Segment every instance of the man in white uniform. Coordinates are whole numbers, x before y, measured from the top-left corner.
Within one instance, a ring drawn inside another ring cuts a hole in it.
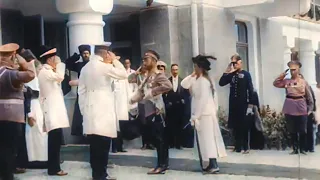
[[[115,97],[112,83],[114,79],[121,80],[125,80],[128,76],[124,67],[116,58],[116,56],[109,50],[108,45],[95,45],[95,55],[90,56],[90,61],[83,68],[79,80],[78,92],[79,96],[79,104],[80,110],[83,116],[83,129],[84,133],[88,138],[90,146],[90,162],[92,170],[92,176],[94,180],[109,179],[116,179],[109,176],[106,169],[108,162],[108,158],[110,146],[111,138],[117,138],[117,124],[118,124],[116,116],[115,105]]]
[[[61,84],[64,78],[65,68],[65,64],[61,62],[60,58],[56,55],[57,49],[44,46],[41,47],[40,63],[44,64],[38,75],[40,91],[40,101],[41,105],[44,115],[45,122],[44,123],[44,131],[48,132],[48,174],[51,175],[64,176],[68,174],[60,169],[60,150],[62,142],[62,128],[66,128],[69,127],[69,122],[66,108],[64,100],[62,91]]]

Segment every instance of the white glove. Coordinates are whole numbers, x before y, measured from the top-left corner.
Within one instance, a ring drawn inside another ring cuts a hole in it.
[[[195,120],[190,120],[192,126],[195,127],[195,128],[198,132],[200,129],[200,124],[198,119],[193,119]]]
[[[28,118],[32,118],[35,119],[34,113],[30,112],[27,114]]]
[[[253,115],[254,113],[253,114],[253,109],[251,108],[247,108],[247,112],[246,115],[250,115],[249,114]]]

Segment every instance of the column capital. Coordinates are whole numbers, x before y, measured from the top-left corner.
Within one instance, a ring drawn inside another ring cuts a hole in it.
[[[55,0],[56,4],[56,7],[59,12],[63,14],[77,13],[81,13],[85,12],[89,13],[91,12],[98,13],[104,15],[108,14],[112,11],[113,7],[113,0],[81,0],[81,2],[78,1],[80,0]]]

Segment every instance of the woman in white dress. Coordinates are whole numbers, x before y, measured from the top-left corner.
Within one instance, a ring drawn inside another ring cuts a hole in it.
[[[200,154],[203,160],[205,161],[209,160],[209,166],[203,169],[203,174],[214,174],[219,172],[219,168],[217,162],[217,158],[219,158],[227,156],[217,117],[217,106],[214,100],[214,82],[209,78],[208,73],[211,64],[208,59],[216,59],[211,56],[203,56],[199,55],[192,59],[194,64],[194,73],[188,76],[181,82],[181,86],[186,89],[190,90],[192,96],[191,115],[191,124],[195,127],[198,139],[198,149],[200,149]]]
[[[30,90],[28,90],[29,96],[31,99],[30,107],[30,111],[28,114],[28,122],[26,125],[26,141],[28,156],[28,161],[31,162],[39,161],[42,162],[46,162],[48,159],[48,136],[46,132],[43,132],[43,128],[44,118],[42,110],[40,105],[39,98],[39,84],[37,76],[32,80],[32,81],[24,85]]]

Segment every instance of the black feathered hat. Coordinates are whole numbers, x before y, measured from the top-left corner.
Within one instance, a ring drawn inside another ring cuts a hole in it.
[[[199,65],[197,66],[207,71],[211,70],[210,65],[211,67],[211,64],[209,60],[207,59],[211,59],[216,60],[216,58],[212,56],[207,56],[199,55],[193,58],[192,59],[193,63]]]

